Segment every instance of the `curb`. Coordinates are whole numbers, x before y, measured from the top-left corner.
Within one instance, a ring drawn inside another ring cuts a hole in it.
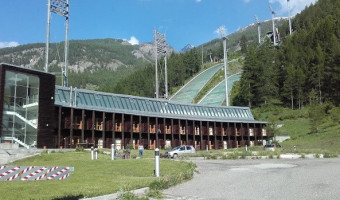
[[[96,197],[88,198],[84,198],[80,200],[113,200],[118,199],[118,198],[120,194],[120,192],[116,192],[118,193],[110,194]],[[145,194],[149,189],[149,187],[144,187],[146,188],[142,188],[130,191],[131,192],[134,194],[138,196],[141,195]]]

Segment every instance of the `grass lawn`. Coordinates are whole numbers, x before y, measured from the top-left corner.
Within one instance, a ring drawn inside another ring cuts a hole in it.
[[[154,177],[154,159],[151,158],[154,151],[145,151],[145,156],[141,159],[120,159],[112,161],[110,155],[98,154],[98,160],[91,160],[90,152],[83,152],[51,153],[50,154],[44,153],[40,156],[9,164],[7,165],[28,166],[67,166],[76,168],[74,173],[70,175],[69,180],[59,181],[22,181],[0,182],[0,199],[76,199],[84,197],[92,197],[107,194],[114,193],[121,190],[125,191],[139,188],[148,187],[153,182],[159,180],[159,178]],[[161,159],[160,164],[160,173],[162,177],[172,177],[180,174],[193,173],[193,169],[192,164],[184,162],[177,162],[167,159]]]

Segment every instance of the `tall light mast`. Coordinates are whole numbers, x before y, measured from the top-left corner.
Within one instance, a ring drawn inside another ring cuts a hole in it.
[[[255,14],[255,21],[258,26],[258,41],[260,45],[261,42],[261,23],[259,21],[257,16]]]
[[[275,47],[276,45],[276,35],[275,24],[274,17],[275,13],[271,6],[269,4],[270,11],[271,9],[272,19],[273,31],[274,45]]]
[[[227,38],[225,35],[223,38],[223,42],[224,58],[224,70],[225,80],[225,84],[226,100],[226,106],[229,106],[229,101],[228,86],[228,79],[227,75],[228,76],[227,72],[228,68],[227,56],[226,45]]]
[[[289,4],[290,0],[287,0],[288,14],[289,23],[289,27],[290,35],[292,34],[292,27],[291,20],[290,9],[290,5]]]
[[[67,87],[68,85],[67,71],[68,63],[68,51],[69,43],[68,39],[69,21],[69,0],[48,0],[48,4],[47,23],[46,42],[45,59],[45,71],[48,72],[48,56],[49,52],[50,32],[50,18],[51,12],[52,12],[58,15],[65,17],[65,50],[64,48],[65,54],[64,69],[62,70],[63,78],[63,86]]]
[[[159,98],[159,92],[158,73],[158,57],[159,55],[164,56],[165,70],[165,98],[168,98],[168,94],[167,77],[167,65],[166,46],[166,35],[160,33],[155,30],[154,31],[154,41],[155,59],[155,70],[156,88],[156,98]]]

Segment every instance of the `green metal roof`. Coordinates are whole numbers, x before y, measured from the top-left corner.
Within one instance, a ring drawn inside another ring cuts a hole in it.
[[[265,123],[266,122],[255,121],[249,107],[233,107],[211,106],[204,106],[193,104],[184,104],[169,100],[148,98],[124,95],[100,92],[88,90],[56,86],[55,91],[55,104],[66,107],[71,107],[79,109],[84,109],[101,111],[119,113],[157,117],[173,118],[208,121],[235,122]]]

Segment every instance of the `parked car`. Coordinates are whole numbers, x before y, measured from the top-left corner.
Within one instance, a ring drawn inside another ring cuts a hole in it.
[[[186,146],[178,146],[167,152],[164,154],[169,158],[176,158],[181,155],[188,154],[192,154],[196,152],[194,147],[189,145],[184,145]]]
[[[269,151],[274,151],[278,148],[281,148],[280,144],[276,143],[278,144],[268,144],[264,145],[264,150]]]

